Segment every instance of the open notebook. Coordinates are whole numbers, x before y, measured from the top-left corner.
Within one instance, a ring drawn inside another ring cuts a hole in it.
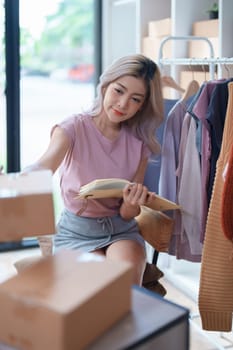
[[[108,179],[98,179],[91,182],[81,187],[79,192],[75,198],[94,198],[92,199],[99,198],[121,198],[123,189],[126,185],[131,183],[127,180],[118,178],[110,178]],[[170,210],[181,209],[181,206],[167,199],[156,194],[153,202],[145,205],[149,207],[149,208],[160,211],[165,211]]]

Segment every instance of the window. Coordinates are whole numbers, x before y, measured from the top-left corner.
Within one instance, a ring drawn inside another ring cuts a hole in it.
[[[20,117],[19,132],[20,167],[21,169],[33,162],[44,152],[49,142],[50,132],[53,125],[70,115],[79,112],[89,104],[94,96],[95,82],[99,67],[96,67],[96,61],[99,62],[100,51],[96,44],[99,40],[94,40],[96,21],[100,21],[98,8],[102,1],[86,0],[43,0],[34,2],[30,0],[19,0],[19,16],[15,13],[14,19],[19,20],[20,36],[20,81],[19,88],[20,94],[19,113]],[[5,81],[4,77],[5,71],[4,61],[0,59],[0,70],[1,74],[0,87],[1,98],[0,129],[0,162],[7,170],[6,141],[7,130],[6,125],[6,104],[4,91]],[[62,205],[59,194],[58,182],[55,174],[55,213],[58,218]],[[1,33],[4,33],[5,20],[4,11],[0,11],[0,17]],[[4,37],[1,38],[0,56],[5,57]],[[5,4],[12,2],[11,11],[15,12],[17,0],[5,0]],[[17,242],[16,246],[25,245],[25,242]],[[8,243],[6,247],[15,246],[15,244]],[[4,1],[0,0],[3,8]],[[14,138],[13,131],[10,138]]]
[[[93,42],[94,26],[94,10],[93,0],[71,0],[67,1],[55,0],[46,0],[34,2],[30,0],[20,0],[20,28],[21,38],[20,42],[21,62],[21,82],[20,86],[21,96],[21,164],[22,168],[34,162],[45,150],[49,142],[50,132],[53,125],[68,116],[78,112],[93,99],[94,93],[94,46]],[[55,205],[56,213],[58,216],[62,205],[59,201],[58,185],[55,194]]]

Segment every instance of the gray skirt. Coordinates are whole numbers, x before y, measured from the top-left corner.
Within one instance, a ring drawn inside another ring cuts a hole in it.
[[[65,209],[62,214],[57,226],[57,232],[54,238],[54,248],[55,252],[63,248],[70,249],[77,249],[83,252],[90,252],[100,248],[106,247],[114,242],[121,240],[135,240],[145,248],[145,242],[139,231],[137,223],[135,219],[127,221],[122,219],[120,215],[109,217],[92,218],[79,216]]]

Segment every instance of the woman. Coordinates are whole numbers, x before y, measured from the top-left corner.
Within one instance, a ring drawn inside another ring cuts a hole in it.
[[[99,84],[97,88],[97,96],[90,111],[82,114],[72,116],[52,128],[50,145],[44,154],[29,170],[49,169],[54,173],[59,167],[60,175],[61,192],[64,203],[64,210],[57,226],[57,232],[54,239],[55,252],[61,248],[76,249],[86,252],[94,252],[115,260],[127,261],[132,263],[134,271],[133,283],[141,285],[146,262],[145,244],[134,218],[140,213],[140,206],[153,200],[154,195],[143,185],[143,181],[148,159],[152,152],[157,153],[160,148],[155,138],[155,131],[163,119],[163,108],[160,73],[155,63],[144,56],[139,54],[123,57],[116,61],[101,75]],[[125,178],[134,184],[125,187],[123,191],[123,198],[93,199],[84,200],[75,198],[81,186],[97,178]]]

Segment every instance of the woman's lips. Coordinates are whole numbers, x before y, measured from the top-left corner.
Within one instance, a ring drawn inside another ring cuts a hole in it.
[[[122,116],[125,114],[113,108],[114,113],[118,116]]]

